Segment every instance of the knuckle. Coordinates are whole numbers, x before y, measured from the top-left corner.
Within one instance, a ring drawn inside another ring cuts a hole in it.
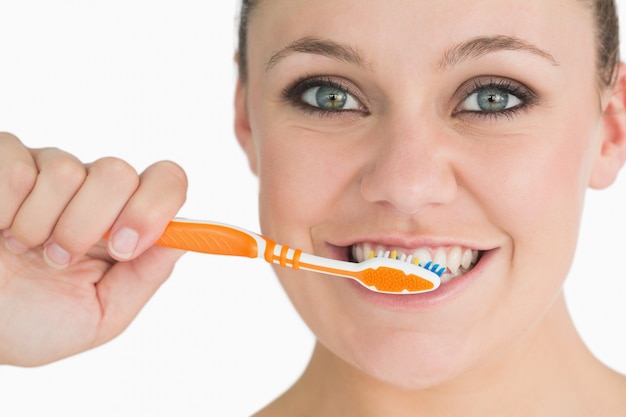
[[[188,178],[185,171],[177,164],[171,161],[161,161],[153,166],[162,180],[160,182],[167,191],[170,198],[173,198],[181,204],[186,200],[186,195],[188,187]]]
[[[0,203],[0,230],[8,229],[14,221],[14,217],[25,199],[31,192],[36,182],[38,173],[34,167],[22,161],[17,160],[12,162],[9,166],[0,167]]]
[[[52,239],[65,249],[72,253],[79,253],[87,251],[91,245],[90,242],[86,241],[84,237],[77,228],[63,222],[60,222],[55,228],[51,235]]]
[[[139,225],[140,225],[139,229],[143,230],[157,224],[161,224],[168,221],[170,217],[166,211],[158,208],[159,207],[151,207],[153,206],[142,209],[140,216],[136,220]]]
[[[121,159],[113,157],[105,157],[95,161],[89,169],[89,174],[105,175],[113,180],[126,181],[137,178],[138,176],[136,170],[128,163]]]
[[[123,214],[124,223],[131,225],[134,229],[144,233],[157,227],[157,228],[167,224],[175,214],[171,203],[171,199],[147,198],[140,198],[127,206]]]
[[[11,227],[11,234],[20,242],[30,247],[35,247],[42,244],[48,237],[51,231],[38,226],[34,222],[24,221],[16,221]]]
[[[51,162],[48,168],[50,172],[49,174],[53,177],[55,182],[67,185],[73,188],[78,188],[84,181],[87,174],[85,168],[80,162],[67,158],[58,158]]]
[[[6,142],[17,143],[21,144],[21,141],[14,135],[9,132],[4,131],[0,131],[0,142]]]
[[[184,188],[187,188],[188,184],[188,179],[186,173],[182,167],[176,163],[172,161],[161,161],[159,164],[162,169],[166,171],[173,180],[178,183]]]
[[[9,192],[14,196],[19,198],[23,198],[30,193],[34,186],[38,175],[37,169],[32,165],[19,160],[16,160],[7,167],[3,167],[1,175],[6,184]]]

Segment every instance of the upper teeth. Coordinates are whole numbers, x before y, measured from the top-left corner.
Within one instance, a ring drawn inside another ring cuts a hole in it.
[[[352,245],[352,255],[357,262],[361,262],[374,256],[379,257],[394,257],[400,260],[425,265],[431,262],[447,269],[445,273],[457,274],[461,268],[468,270],[477,262],[479,253],[478,251],[458,246],[433,248],[419,248],[411,250],[400,248],[390,248],[364,243]]]

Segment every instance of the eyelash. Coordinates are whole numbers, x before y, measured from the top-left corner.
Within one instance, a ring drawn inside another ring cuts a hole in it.
[[[464,83],[453,96],[457,98],[458,104],[453,112],[453,117],[471,117],[475,118],[497,120],[503,117],[510,119],[538,102],[538,97],[532,90],[520,83],[507,78],[489,77],[480,77]],[[313,106],[303,101],[302,97],[306,91],[316,87],[329,87],[341,90],[353,96],[362,104],[363,101],[358,94],[353,93],[351,88],[345,84],[333,78],[327,77],[305,76],[292,83],[283,90],[282,95],[283,99],[306,113],[317,115],[321,117],[329,117],[345,115],[347,113],[360,113],[364,115],[369,115],[369,111],[363,105],[363,109],[333,110]],[[496,89],[517,97],[522,103],[510,108],[493,112],[466,110],[457,110],[469,97],[485,89]]]
[[[538,102],[538,96],[532,90],[520,83],[506,78],[489,77],[486,79],[484,77],[471,80],[459,88],[460,93],[453,96],[456,97],[461,96],[458,104],[453,112],[453,116],[457,117],[461,116],[485,119],[497,120],[502,117],[510,119]],[[487,89],[493,89],[500,90],[519,99],[522,103],[511,108],[493,112],[464,110],[456,110],[470,97],[474,94]]]
[[[360,113],[363,115],[369,115],[369,111],[363,105],[359,94],[354,93],[351,88],[344,83],[329,77],[314,77],[309,76],[298,79],[283,90],[282,95],[283,99],[289,103],[306,112],[312,114],[322,117],[330,117],[344,115],[347,113]],[[305,92],[316,87],[328,87],[337,89],[343,91],[352,96],[363,106],[362,109],[356,110],[352,109],[342,110],[331,110],[313,106],[303,101],[302,97]]]

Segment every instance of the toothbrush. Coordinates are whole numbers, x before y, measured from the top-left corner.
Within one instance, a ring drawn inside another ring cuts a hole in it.
[[[440,275],[446,270],[436,265],[429,264],[425,267],[385,257],[375,257],[359,263],[341,261],[304,253],[300,250],[281,245],[261,235],[230,225],[214,222],[189,220],[177,218],[170,222],[163,234],[155,244],[168,247],[204,253],[237,256],[263,259],[269,263],[291,268],[295,270],[308,270],[341,277],[353,279],[368,289],[379,293],[398,294],[414,294],[432,291],[440,286]]]

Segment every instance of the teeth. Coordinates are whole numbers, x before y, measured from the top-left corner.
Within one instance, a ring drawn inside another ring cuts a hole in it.
[[[471,249],[466,249],[463,253],[461,263],[461,267],[465,268],[463,269],[468,269],[472,264],[476,262],[477,258],[475,261],[473,254],[473,251],[469,250]]]
[[[353,257],[356,259],[365,259],[364,254],[364,250],[363,246],[358,245],[354,245],[356,246],[353,246]]]
[[[438,265],[439,265],[439,268],[447,268],[447,256],[445,250],[441,248],[439,248],[436,252],[433,260],[433,264]]]
[[[447,258],[447,267],[452,274],[456,274],[461,266],[462,260],[462,249],[458,246],[454,246],[450,251]]]
[[[364,243],[352,245],[352,256],[358,262],[362,262],[372,257],[382,257],[396,259],[406,262],[413,263],[419,262],[420,265],[426,265],[430,262],[446,269],[442,277],[442,282],[446,282],[458,276],[462,275],[473,267],[477,262],[479,255],[479,251],[455,246],[448,248],[441,247],[437,248],[418,248],[412,251],[408,252],[404,249],[398,248],[388,248]]]
[[[413,258],[417,258],[418,259],[420,264],[425,265],[433,260],[432,259],[432,258],[429,251],[426,249],[417,249],[412,254]]]

